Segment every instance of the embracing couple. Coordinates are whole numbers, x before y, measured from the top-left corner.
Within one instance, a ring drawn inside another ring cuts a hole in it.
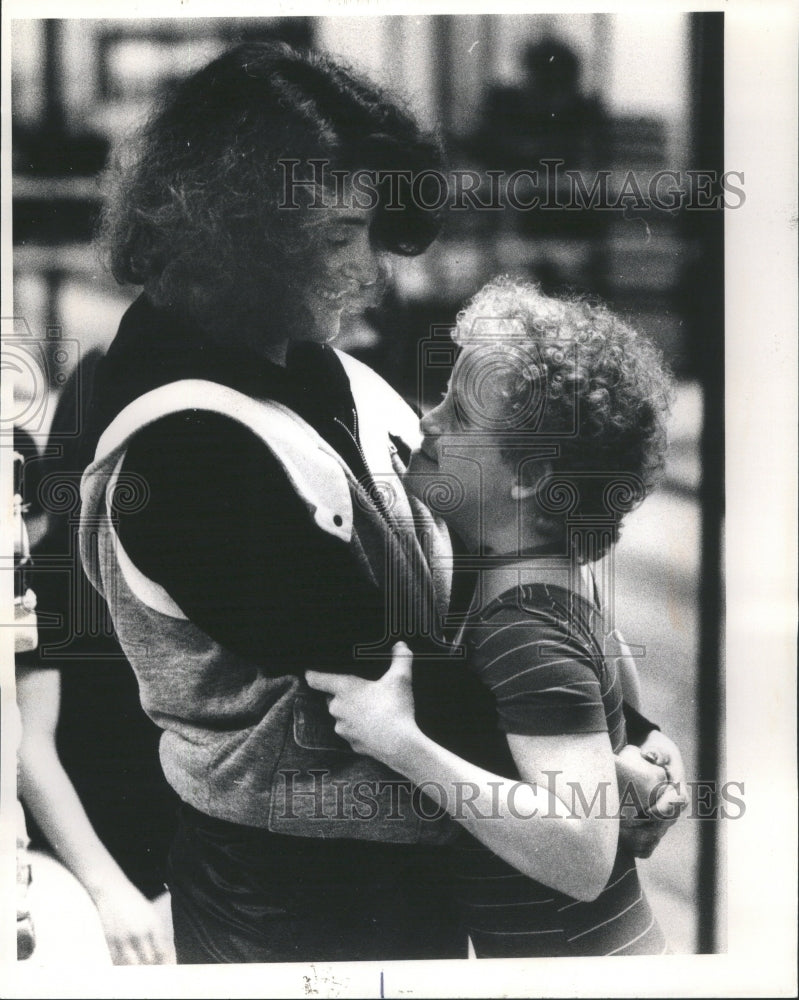
[[[378,960],[465,957],[470,939],[478,956],[660,953],[666,944],[639,884],[634,857],[648,855],[679,812],[682,765],[675,745],[639,713],[636,667],[604,620],[590,567],[616,542],[622,514],[644,498],[662,462],[669,382],[656,352],[603,307],[547,298],[534,286],[498,278],[462,311],[454,335],[459,351],[444,400],[419,422],[405,402],[370,369],[332,347],[343,316],[378,300],[390,256],[421,254],[435,239],[443,220],[392,181],[442,167],[441,147],[404,109],[330,58],[261,42],[237,47],[179,85],[124,151],[109,195],[103,228],[116,278],[143,287],[97,371],[91,418],[99,445],[82,485],[81,551],[87,573],[108,603],[118,637],[138,679],[143,708],[163,730],[160,753],[165,776],[183,801],[168,874],[179,962]],[[347,177],[365,169],[388,178],[365,203]],[[334,188],[316,183],[319,160],[337,172]],[[293,208],[285,202],[286,163],[294,170]]]

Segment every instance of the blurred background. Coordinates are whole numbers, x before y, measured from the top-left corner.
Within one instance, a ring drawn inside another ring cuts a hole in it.
[[[21,365],[14,413],[42,449],[57,394],[82,353],[108,345],[137,289],[120,288],[102,268],[91,241],[100,198],[97,178],[115,142],[141,119],[158,88],[203,64],[238,40],[273,37],[332,52],[406,97],[424,121],[443,130],[451,168],[488,172],[540,167],[543,160],[559,159],[591,181],[599,171],[609,171],[610,192],[619,191],[632,170],[644,188],[656,171],[723,170],[723,20],[720,14],[658,14],[654,16],[601,14],[170,19],[18,20],[12,22],[14,338],[47,374],[46,385]],[[442,237],[423,257],[398,264],[386,302],[346,330],[342,345],[366,359],[410,399],[423,405],[435,399],[446,383],[446,370],[419,379],[420,345],[432,331],[449,327],[462,303],[492,275],[503,272],[539,280],[549,292],[567,288],[600,296],[661,346],[678,377],[669,463],[664,487],[630,518],[604,579],[613,589],[617,623],[638,654],[646,712],[681,746],[690,779],[721,779],[720,558],[723,491],[723,224],[720,211],[662,210],[637,206],[626,212],[587,208],[577,211],[452,211]],[[640,870],[675,952],[706,952],[724,949],[723,885],[715,822],[683,819]]]

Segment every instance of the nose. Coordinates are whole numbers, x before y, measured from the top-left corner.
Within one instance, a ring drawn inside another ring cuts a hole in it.
[[[420,427],[423,437],[422,449],[432,460],[437,460],[439,440],[446,431],[445,412],[445,400],[432,409],[423,416],[420,422]]]

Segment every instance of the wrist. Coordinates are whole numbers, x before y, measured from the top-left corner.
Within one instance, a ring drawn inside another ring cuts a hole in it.
[[[84,886],[95,904],[99,905],[121,890],[133,886],[119,867],[114,862],[113,864],[93,872],[84,882]]]
[[[416,784],[435,778],[437,773],[436,763],[436,752],[439,748],[435,742],[422,732],[414,722],[407,730],[398,744],[392,760],[389,765],[394,770],[408,778]]]
[[[386,747],[386,751],[383,761],[388,767],[407,777],[413,777],[412,773],[423,758],[428,740],[413,719],[394,730],[393,737]]]

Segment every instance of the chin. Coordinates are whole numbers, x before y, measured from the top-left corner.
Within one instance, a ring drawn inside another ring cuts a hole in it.
[[[332,321],[328,318],[324,324],[317,322],[308,328],[305,339],[311,342],[322,344],[328,344],[337,339],[341,330],[341,326],[340,321]]]
[[[320,343],[328,344],[338,339],[341,331],[339,324],[334,328],[328,329],[321,334],[319,338]]]
[[[438,515],[444,516],[443,512],[438,510],[437,502],[441,502],[444,508],[452,505],[446,502],[451,499],[452,493],[451,477],[441,473],[437,464],[422,451],[416,450],[411,453],[406,471],[403,477],[403,482],[407,492],[411,493]]]
[[[438,467],[423,451],[418,449],[411,452],[407,468],[406,475],[419,480],[425,479],[428,483],[432,481],[432,477]]]
[[[319,317],[315,325],[315,334],[314,339],[320,343],[329,343],[335,340],[340,335],[341,329],[341,311],[326,311],[323,317]]]

